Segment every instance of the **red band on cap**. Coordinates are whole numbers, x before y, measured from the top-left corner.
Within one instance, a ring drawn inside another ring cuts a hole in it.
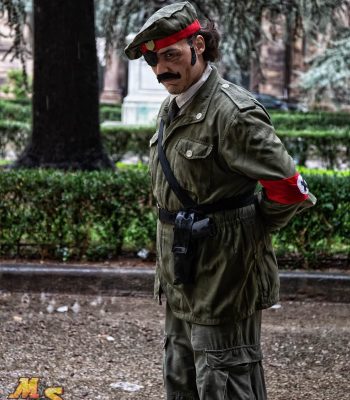
[[[308,188],[306,183],[300,174],[298,172],[293,176],[285,179],[270,181],[272,180],[260,180],[261,185],[265,188],[266,194],[269,200],[284,204],[292,204],[304,201],[308,198]]]
[[[180,31],[173,34],[167,37],[161,39],[155,40],[153,40],[154,44],[154,48],[151,50],[155,52],[163,48],[171,45],[175,43],[192,35],[201,29],[201,26],[198,20],[196,20],[191,24],[189,25],[185,28]],[[143,43],[140,47],[141,51],[143,54],[150,50],[146,47],[145,43]]]

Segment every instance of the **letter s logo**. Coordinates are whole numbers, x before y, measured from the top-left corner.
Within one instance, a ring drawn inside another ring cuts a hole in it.
[[[49,387],[51,388],[47,388],[44,393],[47,398],[51,400],[63,400],[63,398],[57,395],[62,395],[64,392],[62,387]]]

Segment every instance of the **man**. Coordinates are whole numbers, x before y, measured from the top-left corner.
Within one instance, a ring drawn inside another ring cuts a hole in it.
[[[212,24],[203,29],[197,19],[196,11],[190,3],[184,2],[163,7],[148,20],[125,50],[129,60],[143,56],[170,95],[162,104],[157,121],[157,132],[150,141],[150,169],[153,192],[158,204],[156,294],[159,300],[163,291],[167,300],[165,328],[164,382],[168,399],[198,399],[202,400],[245,399],[266,399],[260,343],[261,310],[278,302],[279,281],[276,260],[271,244],[270,231],[283,227],[295,213],[314,204],[316,199],[308,192],[306,183],[296,171],[291,158],[276,135],[267,112],[247,91],[222,79],[215,68],[207,63],[217,59],[219,35]],[[255,197],[254,192],[259,181],[264,189]]]

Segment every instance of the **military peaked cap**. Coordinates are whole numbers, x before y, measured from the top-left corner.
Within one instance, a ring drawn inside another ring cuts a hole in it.
[[[181,2],[163,7],[150,17],[129,45],[125,48],[125,52],[128,58],[132,60],[139,58],[148,51],[157,51],[190,36],[199,31],[201,27],[197,17],[196,9],[188,2]]]

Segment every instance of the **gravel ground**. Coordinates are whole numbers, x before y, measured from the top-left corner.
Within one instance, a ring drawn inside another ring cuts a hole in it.
[[[1,360],[0,383],[0,399],[6,399],[15,389],[20,377],[40,377],[42,387],[63,386],[65,392],[61,397],[65,400],[103,400],[164,399],[161,378],[161,358],[164,306],[158,306],[152,299],[143,297],[108,297],[38,294],[26,294],[2,292],[0,296],[0,354]],[[264,311],[262,343],[265,356],[264,362],[269,398],[273,400],[341,400],[350,399],[349,367],[350,347],[350,328],[349,324],[350,304],[303,302],[285,302],[278,308]]]

